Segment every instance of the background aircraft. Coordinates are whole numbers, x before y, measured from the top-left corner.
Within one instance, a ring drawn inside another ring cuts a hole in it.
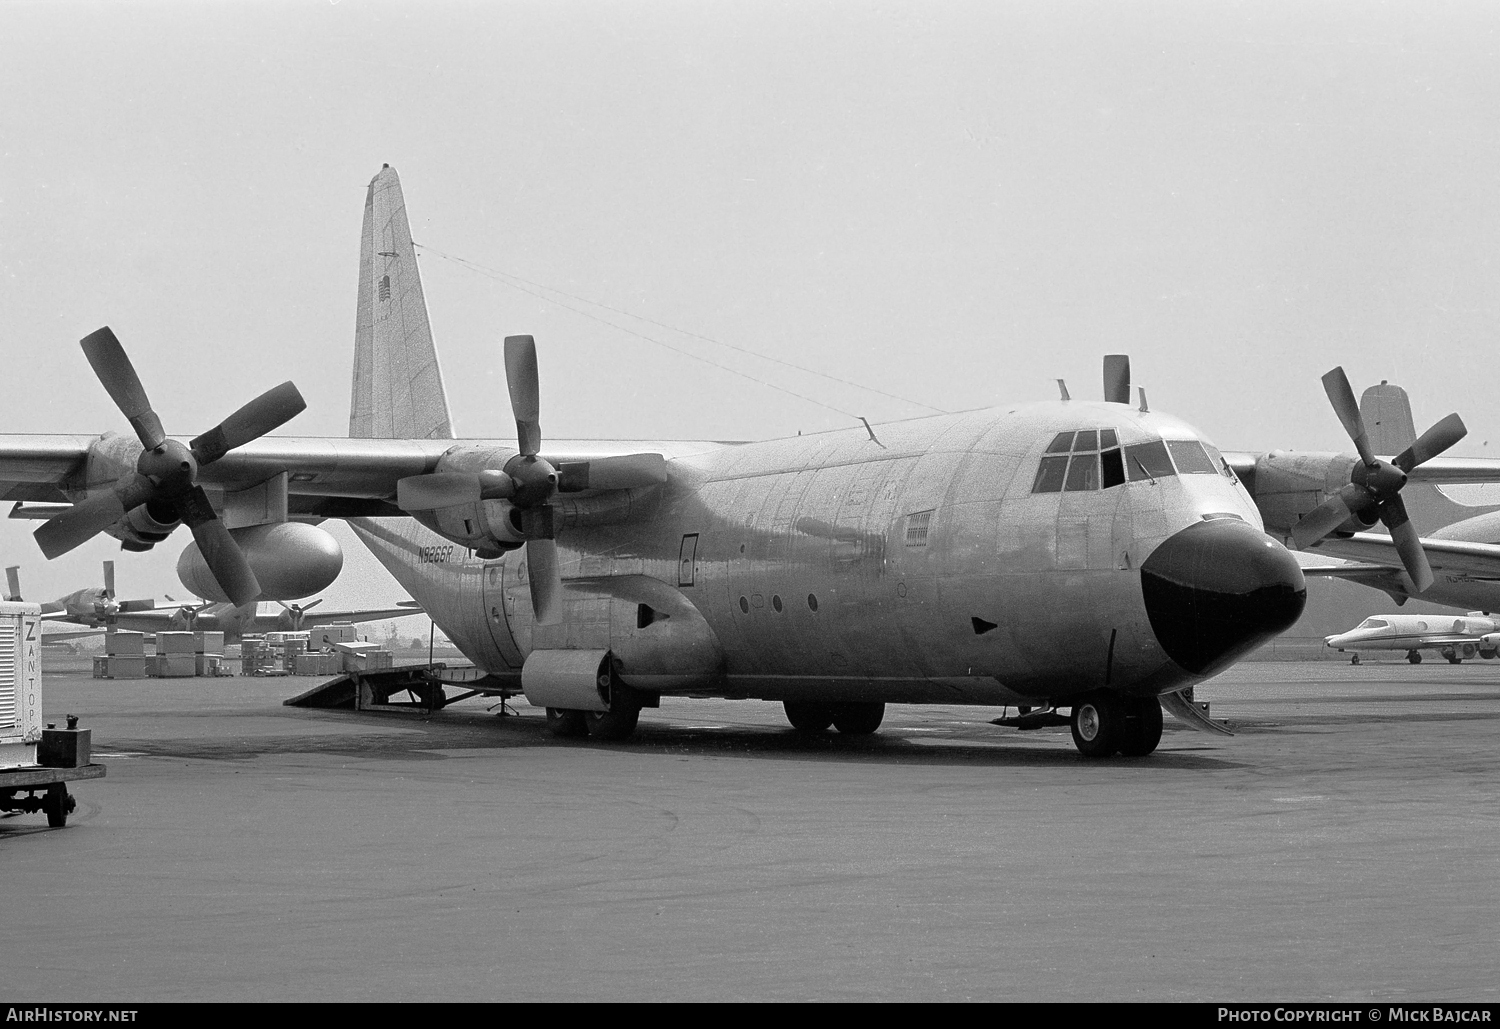
[[[889,701],[1029,706],[1027,726],[1067,715],[1077,747],[1089,756],[1150,753],[1161,736],[1161,702],[1189,720],[1197,714],[1179,695],[1286,628],[1300,613],[1306,588],[1297,562],[1261,524],[1305,540],[1383,520],[1413,581],[1430,576],[1399,494],[1409,480],[1500,476],[1500,463],[1437,458],[1464,433],[1456,416],[1446,417],[1390,462],[1373,456],[1341,370],[1325,376],[1325,388],[1358,453],[1222,455],[1193,427],[1131,399],[1128,360],[1106,361],[1104,402],[1048,401],[744,444],[699,441],[543,442],[536,348],[530,337],[507,337],[503,357],[517,440],[455,440],[398,180],[387,166],[368,187],[362,244],[350,439],[264,438],[303,406],[295,388],[284,382],[187,444],[167,436],[125,351],[107,328],[84,339],[85,354],[136,436],[27,436],[0,440],[10,499],[72,506],[54,513],[36,535],[50,557],[106,531],[134,550],[151,548],[184,523],[196,538],[178,566],[211,576],[229,597],[296,595],[303,567],[329,568],[314,520],[340,516],[499,689],[522,689],[559,733],[622,738],[664,693],[781,700],[794,727],[874,732]]]
[[[1427,614],[1384,614],[1368,617],[1352,630],[1327,637],[1326,645],[1341,652],[1352,652],[1356,664],[1360,651],[1405,651],[1409,663],[1421,663],[1421,650],[1438,650],[1450,663],[1459,664],[1463,659],[1477,656],[1493,660],[1500,649],[1500,620],[1474,613],[1461,617]]]
[[[422,614],[422,608],[414,601],[403,601],[393,607],[313,610],[323,602],[319,599],[304,605],[281,602],[238,605],[212,602],[185,605],[166,598],[167,604],[157,608],[155,600],[117,601],[114,596],[114,562],[105,561],[103,588],[88,587],[41,605],[45,621],[96,627],[98,632],[47,632],[49,642],[61,642],[119,629],[149,633],[164,631],[223,631],[227,642],[237,642],[244,634],[277,631],[297,631],[335,623],[355,623]],[[6,571],[11,600],[20,600],[19,566],[9,566]]]

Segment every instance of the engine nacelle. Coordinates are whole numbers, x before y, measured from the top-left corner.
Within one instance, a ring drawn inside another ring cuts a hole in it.
[[[127,550],[148,550],[156,544],[165,540],[180,523],[177,519],[175,509],[170,505],[153,502],[134,508],[106,531],[127,545]]]
[[[506,500],[482,500],[475,503],[412,513],[414,518],[420,523],[455,543],[472,548],[483,557],[492,558],[521,546],[528,538],[524,530],[523,515],[536,516],[519,510]]]
[[[230,530],[231,535],[245,555],[262,589],[261,600],[292,600],[302,598],[323,590],[335,580],[342,568],[343,554],[337,540],[321,528],[300,521],[257,525]],[[178,561],[177,573],[184,586],[195,595],[208,600],[224,601],[228,599],[209,570],[195,542],[184,550]]]

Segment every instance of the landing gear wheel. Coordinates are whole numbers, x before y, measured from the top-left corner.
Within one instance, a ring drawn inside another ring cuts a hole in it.
[[[833,705],[832,722],[841,734],[856,735],[872,735],[879,727],[883,719],[885,703],[852,702]]]
[[[592,737],[607,741],[622,741],[629,738],[636,729],[641,708],[637,705],[617,703],[607,712],[584,712],[588,734]]]
[[[834,722],[834,714],[832,705],[805,702],[783,701],[786,717],[793,728],[805,732],[819,732],[827,730]]]
[[[546,709],[547,726],[553,735],[562,738],[580,738],[588,735],[589,729],[584,712],[579,710],[551,708]]]
[[[41,807],[46,814],[49,827],[62,827],[66,825],[67,815],[75,809],[76,801],[68,792],[64,783],[52,783],[48,788]]]
[[[1414,665],[1422,663],[1422,656],[1417,650],[1412,650],[1407,653],[1407,658],[1408,662]]]
[[[1126,757],[1143,757],[1153,752],[1158,746],[1163,730],[1163,718],[1161,705],[1155,697],[1125,698],[1123,702],[1125,717],[1119,742],[1120,752]]]
[[[1358,654],[1354,654],[1351,658],[1350,663],[1357,666],[1361,663],[1361,659]]]
[[[1112,693],[1100,691],[1074,702],[1072,711],[1071,728],[1076,747],[1086,757],[1108,757],[1120,748],[1120,739],[1125,718],[1124,708],[1119,698]]]

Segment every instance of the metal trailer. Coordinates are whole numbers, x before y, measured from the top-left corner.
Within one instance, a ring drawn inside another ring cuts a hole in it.
[[[46,812],[50,826],[61,827],[76,804],[65,783],[72,781],[104,777],[105,767],[91,763],[91,733],[77,728],[77,719],[69,715],[67,728],[42,727],[40,656],[40,606],[3,600],[0,604],[0,812]]]

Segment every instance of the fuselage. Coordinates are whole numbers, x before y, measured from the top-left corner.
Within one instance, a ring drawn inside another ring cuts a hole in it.
[[[1409,651],[1429,648],[1442,649],[1465,644],[1477,646],[1482,637],[1500,631],[1497,619],[1476,615],[1457,616],[1441,614],[1388,614],[1371,616],[1347,632],[1326,637],[1325,645],[1340,651],[1372,651],[1376,650]]]
[[[603,501],[560,501],[557,538],[568,596],[560,625],[537,625],[532,615],[524,550],[487,561],[407,519],[352,519],[355,532],[474,662],[498,676],[517,675],[532,650],[609,649],[623,682],[656,692],[775,699],[1009,703],[1074,696],[1103,686],[1142,696],[1169,692],[1213,674],[1296,619],[1306,594],[1300,571],[1282,545],[1264,534],[1252,499],[1195,430],[1174,418],[1113,403],[1057,402],[920,419],[880,426],[878,442],[860,428],[737,445],[690,444],[670,453],[666,485]]]

